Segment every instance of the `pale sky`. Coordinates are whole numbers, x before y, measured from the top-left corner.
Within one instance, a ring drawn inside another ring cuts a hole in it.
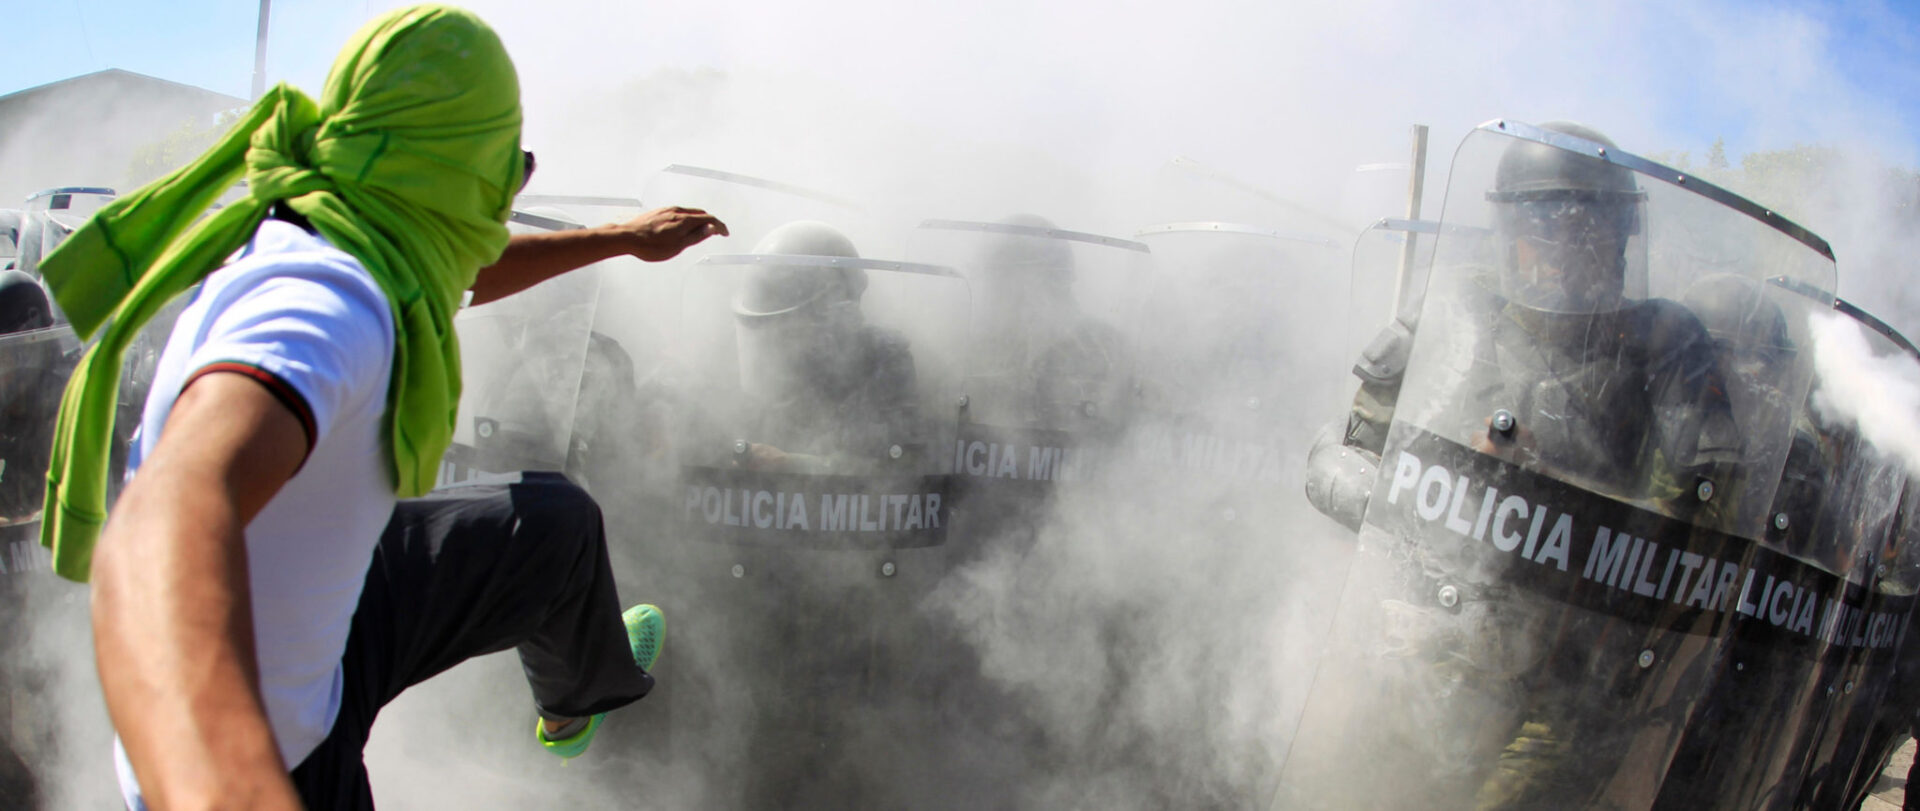
[[[912,115],[978,120],[1003,115],[1065,133],[1125,118],[1130,104],[1222,84],[1279,102],[1317,100],[1286,89],[1301,82],[1380,91],[1382,104],[1410,107],[1408,119],[1421,118],[1420,99],[1453,101],[1461,123],[1498,117],[1582,119],[1648,151],[1704,148],[1723,135],[1734,154],[1812,140],[1854,139],[1909,165],[1920,162],[1920,3],[1653,2],[1608,4],[1354,2],[1330,12],[1320,4],[1080,2],[715,2],[698,4],[486,1],[470,4],[501,29],[534,90],[544,81],[612,79],[667,68],[759,69],[813,73],[895,100]],[[254,0],[43,0],[10,8],[8,46],[0,50],[0,94],[112,66],[242,96],[250,86],[258,5]],[[273,5],[267,77],[316,90],[337,47],[355,27],[393,2],[281,0]],[[1188,123],[1206,129],[1261,123],[1226,114],[1211,124],[1183,108]],[[947,102],[915,101],[916,88],[951,94]],[[1301,64],[1304,48],[1319,64]]]

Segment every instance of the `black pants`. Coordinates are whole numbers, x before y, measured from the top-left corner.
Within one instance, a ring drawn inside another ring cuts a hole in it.
[[[557,473],[529,473],[440,490],[399,504],[378,545],[352,625],[343,660],[345,676],[342,707],[329,735],[291,774],[307,809],[372,809],[373,803],[362,753],[377,712],[404,690],[473,657],[517,647],[539,714],[550,719],[581,717],[621,707],[646,695],[654,680],[633,662],[608,559],[600,510],[589,495]]]

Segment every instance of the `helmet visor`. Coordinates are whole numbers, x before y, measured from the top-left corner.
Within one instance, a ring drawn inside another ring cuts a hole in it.
[[[1503,293],[1520,305],[1535,309],[1563,313],[1589,313],[1613,311],[1645,297],[1644,248],[1639,238],[1642,206],[1639,195],[1580,191],[1490,195],[1505,255],[1503,265]]]
[[[806,390],[807,382],[818,375],[824,362],[835,353],[831,350],[835,339],[826,321],[810,310],[773,316],[755,317],[736,317],[736,338],[742,390],[757,396],[779,400]]]

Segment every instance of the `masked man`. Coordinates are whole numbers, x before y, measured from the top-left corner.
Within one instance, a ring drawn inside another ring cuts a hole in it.
[[[406,688],[475,655],[517,647],[540,715],[536,738],[563,757],[582,752],[607,712],[645,695],[664,624],[650,605],[620,612],[596,504],[556,474],[529,474],[428,494],[453,429],[461,375],[451,318],[469,290],[475,303],[499,298],[576,267],[622,253],[657,262],[725,228],[704,212],[664,208],[623,224],[510,239],[503,222],[533,163],[519,145],[521,115],[515,71],[497,35],[469,12],[423,5],[377,17],[350,40],[316,100],[285,84],[269,91],[207,155],[100,211],[42,263],[46,280],[79,334],[96,340],[69,383],[54,443],[43,532],[60,575],[91,582],[95,649],[124,792],[131,807],[368,808],[372,803],[361,752],[378,709]],[[131,460],[131,479],[108,522],[104,500],[121,357],[141,326],[173,297],[204,280],[162,352]],[[199,216],[243,175],[248,195],[202,220]]]

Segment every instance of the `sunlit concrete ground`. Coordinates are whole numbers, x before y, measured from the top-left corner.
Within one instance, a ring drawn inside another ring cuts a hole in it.
[[[1916,753],[1916,741],[1910,740],[1897,751],[1874,787],[1874,791],[1862,806],[1861,811],[1900,811],[1904,798],[1906,778]]]

